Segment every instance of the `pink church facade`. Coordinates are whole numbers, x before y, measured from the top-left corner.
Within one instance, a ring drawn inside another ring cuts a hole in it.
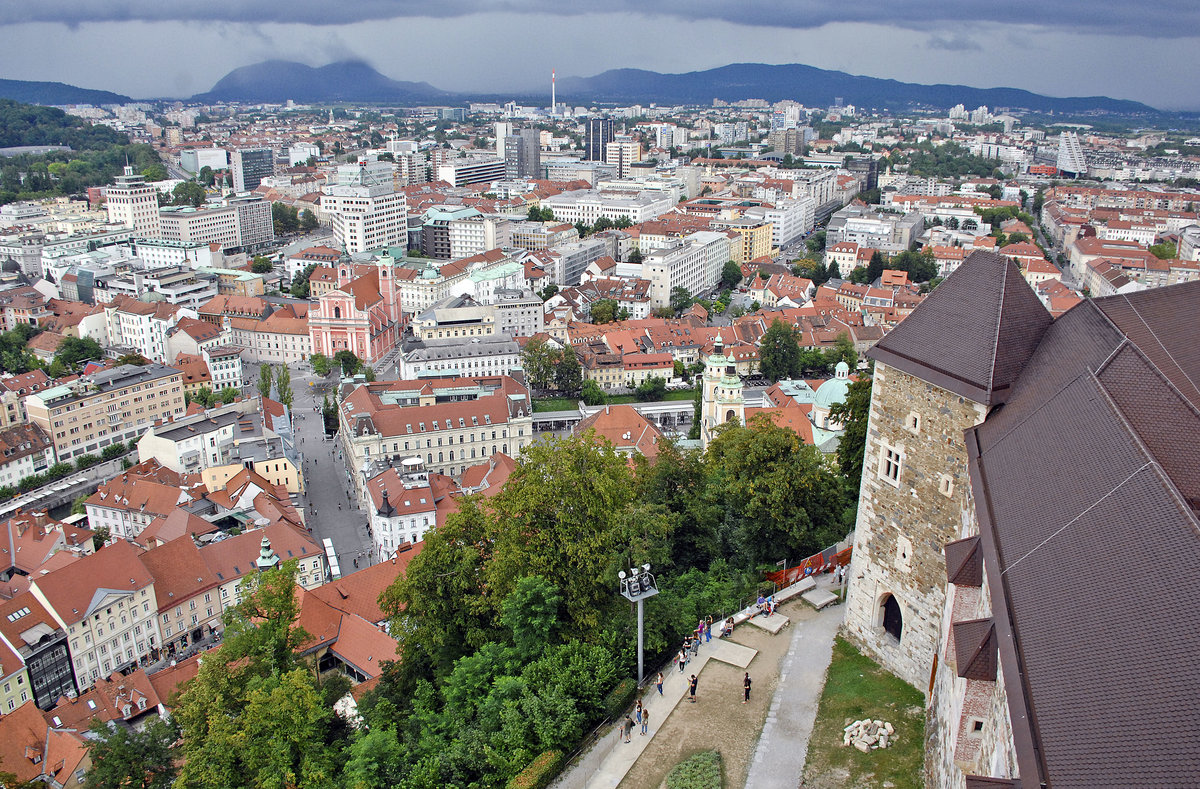
[[[372,363],[382,358],[399,342],[403,328],[399,289],[394,280],[394,270],[391,258],[384,258],[372,265],[340,264],[337,271],[338,287],[321,296],[309,313],[309,327],[312,351],[330,357],[342,350],[349,350],[365,363]]]

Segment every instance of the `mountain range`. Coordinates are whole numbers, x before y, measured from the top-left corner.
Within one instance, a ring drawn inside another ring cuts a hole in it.
[[[711,104],[714,99],[733,101],[755,98],[772,102],[789,98],[810,106],[830,106],[837,98],[859,107],[896,110],[923,108],[943,110],[961,103],[969,109],[983,105],[1071,115],[1104,114],[1131,116],[1159,115],[1159,111],[1142,103],[1105,97],[1052,97],[1012,88],[982,88],[945,84],[927,85],[854,75],[800,64],[774,65],[745,63],[686,73],[668,74],[636,69],[615,69],[590,77],[568,77],[558,80],[558,99],[569,104],[614,103]],[[461,104],[474,99],[500,100],[519,99],[539,100],[523,91],[504,97],[443,91],[425,82],[398,81],[384,76],[362,60],[344,60],[316,68],[290,61],[271,60],[234,69],[208,91],[191,97],[196,102],[282,103],[290,99],[300,103],[362,102],[405,105],[428,103]],[[114,93],[88,90],[58,83],[0,80],[0,97],[41,104],[94,103],[124,103],[132,100]]]

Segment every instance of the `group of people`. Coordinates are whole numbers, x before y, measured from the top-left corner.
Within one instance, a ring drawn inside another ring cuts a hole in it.
[[[631,736],[635,725],[640,727],[640,735],[644,736],[648,734],[650,716],[641,699],[639,699],[632,714],[627,714],[621,726],[618,731],[625,743],[631,742]],[[696,674],[691,674],[688,680],[688,697],[690,703],[695,703],[698,685],[698,678]],[[748,671],[745,671],[743,682],[743,704],[749,703],[752,681]],[[659,696],[663,695],[664,676],[661,672],[657,675],[656,686]]]
[[[769,616],[774,615],[777,603],[773,594],[766,598],[760,594],[757,599],[756,606],[756,615],[761,614],[765,616]]]

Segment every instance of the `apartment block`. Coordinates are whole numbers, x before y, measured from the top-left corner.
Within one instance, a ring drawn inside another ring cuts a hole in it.
[[[33,393],[26,398],[26,409],[29,420],[48,434],[53,442],[56,456],[61,461],[69,461],[81,455],[95,453],[112,444],[138,438],[152,423],[183,413],[185,409],[181,371],[156,363],[143,366],[124,365],[85,376],[65,384]]]
[[[361,500],[366,504],[364,468],[380,458],[398,461],[411,457],[423,458],[427,470],[452,476],[500,451],[514,457],[533,440],[532,409],[527,389],[508,376],[471,378],[452,378],[368,383],[356,386],[339,405],[340,437]]]

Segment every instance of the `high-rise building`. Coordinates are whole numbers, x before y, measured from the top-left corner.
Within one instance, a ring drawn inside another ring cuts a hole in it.
[[[1087,174],[1087,161],[1076,132],[1072,131],[1064,131],[1060,133],[1057,167],[1059,171],[1072,177],[1076,177]]]
[[[394,192],[392,168],[386,163],[361,161],[355,165],[339,166],[335,184],[326,187],[322,199],[322,211],[331,216],[335,242],[351,254],[394,246],[407,246],[406,197],[401,193]]]
[[[274,151],[269,148],[258,148],[254,149],[239,149],[230,151],[230,162],[234,190],[238,192],[244,192],[253,190],[260,184],[263,178],[270,177],[274,172]]]
[[[527,128],[513,134],[505,139],[504,150],[506,177],[510,179],[523,178],[538,178],[540,173],[540,130]]]
[[[155,238],[160,235],[158,193],[157,188],[145,182],[143,176],[136,174],[131,166],[125,166],[123,175],[116,177],[115,184],[106,190],[105,199],[109,222],[122,224],[133,229],[137,236],[149,238]]]
[[[504,159],[506,156],[506,139],[514,134],[513,123],[506,121],[495,122],[496,153],[499,158]]]
[[[605,156],[607,144],[612,141],[615,134],[615,122],[608,118],[592,118],[587,121],[585,140],[586,159],[592,161],[605,161]]]

